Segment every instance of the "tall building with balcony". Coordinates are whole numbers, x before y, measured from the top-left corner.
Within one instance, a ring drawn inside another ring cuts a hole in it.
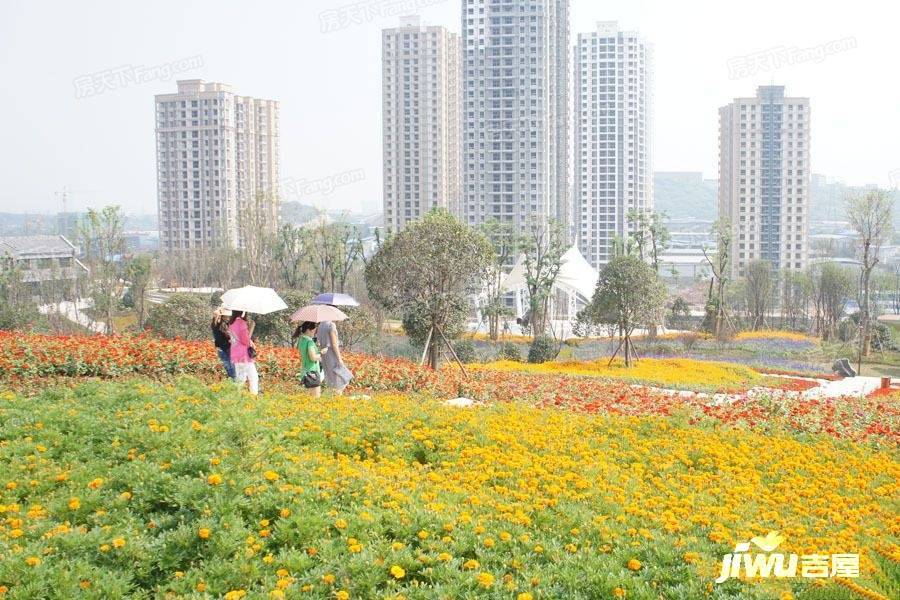
[[[519,233],[527,232],[530,221],[545,223],[552,220],[562,223],[569,233],[572,225],[568,178],[569,162],[569,0],[462,0],[462,59],[463,81],[462,116],[463,142],[463,178],[460,217],[472,226],[492,219],[509,224]]]
[[[646,212],[654,209],[651,151],[652,114],[652,53],[648,43],[636,32],[620,31],[616,22],[601,22],[593,32],[579,34],[575,48],[574,199],[574,220],[579,249],[592,267],[598,269],[613,257],[615,239],[626,240],[639,225],[631,217],[632,211]]]
[[[731,235],[731,277],[742,277],[750,261],[766,260],[776,269],[802,270],[807,267],[809,250],[810,164],[810,104],[808,98],[786,97],[783,86],[760,86],[755,97],[737,98],[730,104],[719,109],[719,188],[718,195],[720,224]]]
[[[443,207],[458,215],[460,170],[459,121],[460,115],[459,36],[439,26],[424,26],[418,17],[403,17],[399,28],[384,29],[382,37],[383,101],[383,187],[384,221],[387,232],[399,232],[408,222],[416,220],[435,207]]]
[[[245,231],[250,227],[274,230],[277,224],[279,167],[279,104],[275,101],[236,95],[229,85],[198,80],[177,81],[178,93],[156,95],[156,124],[158,191],[158,213],[161,250],[171,252],[224,245],[244,246]]]

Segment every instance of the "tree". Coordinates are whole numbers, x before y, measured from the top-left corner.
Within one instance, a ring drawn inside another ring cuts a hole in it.
[[[178,293],[172,295],[162,303],[153,305],[148,312],[147,327],[153,335],[164,338],[178,338],[190,340],[201,340],[211,338],[210,325],[212,314],[212,310],[207,300],[200,295],[192,294]]]
[[[670,309],[670,313],[669,320],[672,328],[677,329],[683,329],[690,321],[690,306],[682,296],[678,296],[674,300]]]
[[[524,260],[526,287],[529,301],[531,330],[535,338],[545,334],[549,323],[549,313],[552,290],[562,265],[562,257],[567,248],[563,229],[558,223],[552,222],[532,221],[528,232],[520,239],[519,244],[524,254]]]
[[[641,260],[649,260],[654,269],[658,272],[660,255],[665,251],[671,238],[670,232],[665,224],[665,214],[649,210],[629,209],[628,214],[628,221],[633,224],[633,231],[630,236],[634,241],[634,245]],[[628,247],[623,250],[628,254]]]
[[[325,223],[324,219],[312,230],[313,246],[312,250],[313,262],[313,269],[318,279],[317,291],[322,292],[331,291],[344,292],[348,277],[359,260],[362,254],[362,249],[357,228],[347,223]]]
[[[406,315],[415,311],[424,316],[431,334],[425,346],[431,368],[438,368],[439,344],[459,319],[454,316],[460,305],[466,303],[467,294],[475,293],[490,263],[492,250],[488,241],[484,236],[462,224],[445,210],[435,209],[385,241],[365,267],[365,280],[369,297],[387,310],[396,310]]]
[[[860,357],[869,355],[871,336],[871,326],[870,287],[872,271],[879,262],[881,249],[884,243],[889,240],[892,230],[892,199],[884,190],[872,190],[863,195],[850,198],[847,204],[847,217],[859,240],[857,253],[861,263],[861,284],[862,300],[860,304],[862,334],[860,340]]]
[[[121,262],[125,247],[123,235],[123,224],[124,220],[120,206],[107,206],[101,210],[89,209],[78,228],[78,233],[82,246],[82,251],[90,271],[90,287],[95,309],[105,316],[105,330],[107,334],[114,334],[114,328],[112,318],[119,292]]]
[[[788,327],[793,330],[806,327],[809,317],[808,311],[812,290],[812,284],[809,273],[786,269],[782,271],[781,284],[781,308],[782,322]]]
[[[292,342],[292,334],[297,324],[290,321],[290,316],[296,309],[309,303],[312,295],[307,291],[287,289],[278,292],[289,308],[284,310],[264,315],[251,315],[255,325],[253,338],[261,342],[276,345],[289,346]]]
[[[713,232],[717,238],[717,248],[715,254],[711,254],[703,247],[703,254],[710,268],[712,275],[710,282],[706,307],[707,315],[703,324],[712,330],[717,339],[721,339],[724,334],[724,327],[726,323],[726,301],[725,297],[726,285],[729,278],[731,239],[730,227],[724,222],[720,222],[713,226]]]
[[[771,308],[772,297],[776,289],[772,266],[768,261],[760,260],[754,260],[747,265],[746,274],[743,281],[744,287],[743,291],[748,315],[750,328],[756,330],[765,328],[767,316]]]
[[[146,311],[146,295],[150,284],[152,272],[152,263],[150,257],[146,255],[139,255],[132,258],[125,267],[125,278],[130,284],[130,289],[132,298],[138,319],[138,329],[143,330]]]
[[[814,311],[813,332],[827,341],[832,340],[836,337],[839,323],[843,317],[846,305],[851,295],[853,287],[852,278],[847,269],[831,262],[825,262],[813,266],[810,270],[810,282]]]
[[[279,228],[274,247],[274,257],[277,268],[278,278],[281,284],[290,289],[300,289],[305,288],[309,277],[308,260],[311,253],[311,237],[306,229],[286,223]]]
[[[272,259],[274,242],[277,225],[277,216],[276,211],[277,201],[276,196],[259,191],[253,198],[246,201],[243,206],[239,207],[238,218],[239,246],[242,252],[243,264],[246,268],[250,284],[264,286],[270,284],[274,268],[274,263]]]
[[[485,278],[485,298],[480,309],[483,316],[487,318],[489,335],[491,340],[498,340],[500,332],[500,322],[502,317],[511,315],[510,309],[504,305],[503,300],[504,291],[503,286],[504,275],[511,259],[515,254],[516,241],[512,227],[508,224],[492,219],[484,223],[480,229],[494,247],[494,256]]]
[[[613,259],[602,269],[590,307],[590,314],[594,322],[611,324],[615,325],[619,335],[619,345],[610,360],[611,362],[622,349],[626,368],[631,366],[634,347],[631,337],[635,328],[657,322],[661,319],[666,297],[666,291],[656,272],[647,264],[635,256],[621,256]]]
[[[24,281],[22,272],[14,266],[13,260],[9,260],[0,271],[0,330],[13,330],[26,328],[37,322],[42,320],[42,316],[38,310]]]

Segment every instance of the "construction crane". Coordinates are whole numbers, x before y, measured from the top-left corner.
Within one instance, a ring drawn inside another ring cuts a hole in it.
[[[72,190],[68,189],[68,186],[64,186],[60,191],[53,192],[55,196],[60,199],[62,209],[57,218],[57,233],[61,235],[67,233],[65,223],[65,221],[68,217],[68,202],[70,194],[94,194],[100,192],[97,190]]]

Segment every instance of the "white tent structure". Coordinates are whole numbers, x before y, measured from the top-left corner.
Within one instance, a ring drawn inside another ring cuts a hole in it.
[[[555,326],[560,325],[567,336],[571,322],[579,311],[591,301],[598,278],[598,273],[585,259],[576,246],[573,246],[562,255],[561,267],[551,295],[550,310],[551,320]],[[517,316],[524,316],[529,309],[526,281],[525,259],[524,255],[520,255],[510,273],[503,279],[502,290],[509,293],[514,297],[514,311]]]

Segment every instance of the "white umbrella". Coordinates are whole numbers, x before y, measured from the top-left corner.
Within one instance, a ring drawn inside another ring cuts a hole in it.
[[[289,308],[286,304],[275,291],[270,288],[265,288],[253,286],[247,286],[229,290],[222,295],[222,307],[234,311],[241,311],[259,314],[266,314]]]
[[[309,321],[317,323],[324,321],[340,321],[345,320],[349,317],[340,310],[334,307],[327,305],[309,305],[301,308],[291,315],[290,320],[295,322],[298,321]]]

